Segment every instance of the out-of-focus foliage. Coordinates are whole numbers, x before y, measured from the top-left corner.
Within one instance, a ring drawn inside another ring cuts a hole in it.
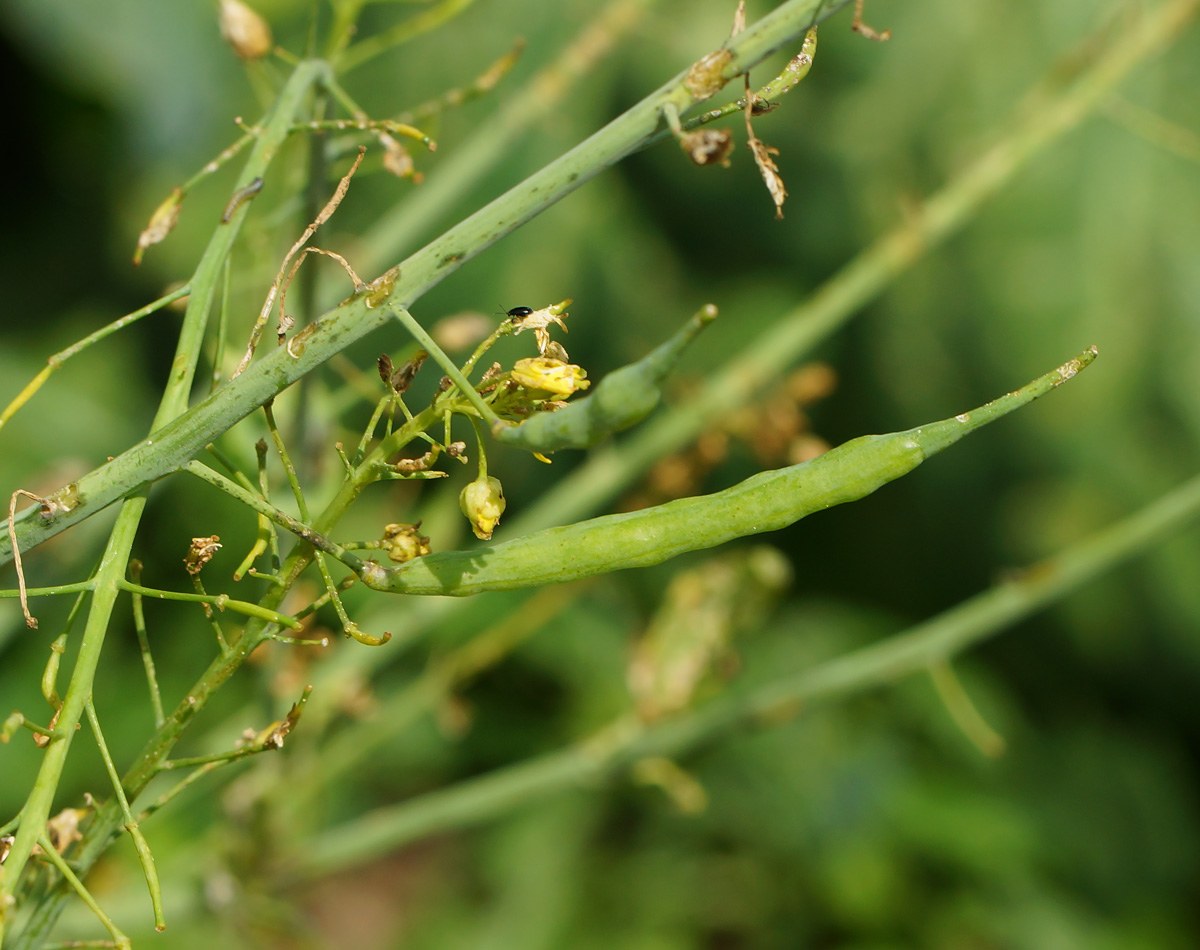
[[[990,723],[1006,738],[1005,756],[987,761],[953,726],[925,678],[757,733],[729,736],[680,764],[706,793],[707,810],[682,813],[661,789],[620,782],[522,808],[487,827],[429,839],[381,861],[316,882],[285,886],[277,861],[307,833],[362,811],[566,745],[619,716],[634,639],[687,559],[584,589],[500,664],[288,813],[289,783],[321,773],[325,742],[413,681],[430,661],[422,648],[379,670],[369,685],[346,679],[336,697],[315,696],[284,754],[229,771],[146,825],[166,888],[170,930],[152,935],[136,867],[122,845],[93,876],[94,892],[144,947],[1189,948],[1200,942],[1200,536],[1193,530],[1021,626],[960,663],[960,676]],[[1011,388],[1094,342],[1102,357],[1086,379],[858,504],[768,538],[788,555],[796,580],[774,616],[732,644],[741,683],[801,669],[947,608],[986,586],[1004,565],[1026,565],[1149,501],[1200,468],[1200,161],[1139,134],[1130,118],[1148,111],[1200,136],[1200,30],[1193,28],[1163,57],[1135,73],[1118,101],[1048,150],[956,236],[906,274],[818,354],[837,370],[838,387],[813,409],[810,425],[827,442],[943,417]],[[1001,134],[1040,79],[1123,5],[1092,0],[868,4],[867,18],[894,38],[883,46],[850,33],[848,12],[827,22],[811,76],[755,127],[776,157],[791,196],[778,222],[749,153],[739,148],[730,169],[691,167],[670,142],[634,156],[503,241],[418,302],[417,317],[575,299],[566,344],[593,378],[644,353],[703,301],[720,305],[722,316],[683,362],[696,377],[798,301]],[[234,115],[251,119],[283,65],[245,68],[221,42],[210,6],[156,0],[11,0],[0,8],[13,114],[0,283],[5,295],[0,402],[7,402],[49,354],[155,296],[190,270],[227,198],[233,171],[188,196],[180,226],[135,272],[127,262],[148,214],[181,181],[237,136]],[[523,36],[523,61],[491,95],[448,114],[431,129],[438,152],[413,151],[426,186],[378,173],[357,179],[321,245],[346,251],[381,211],[428,185],[458,144],[576,34],[596,6],[480,0],[454,21],[346,79],[364,109],[383,117],[468,81]],[[31,489],[63,483],[144,435],[178,318],[166,311],[67,365],[3,433],[0,484]],[[726,36],[732,9],[721,3],[662,0],[554,113],[523,136],[429,237],[584,137]],[[311,670],[360,647],[340,643],[328,660],[275,645],[210,707],[190,753],[225,747],[293,701]],[[136,551],[165,586],[178,584],[187,539],[212,532],[211,518],[229,517],[206,488],[180,484],[158,497]],[[151,726],[133,628],[116,626],[96,699],[119,763],[136,751]],[[444,550],[462,542],[457,499],[468,472],[422,492],[380,491],[349,519],[364,537],[381,522],[425,519],[423,530]],[[202,617],[147,608],[164,694],[174,702],[212,653]],[[26,630],[12,601],[0,602],[0,709],[34,707],[49,636]],[[566,453],[551,468],[498,446],[488,453],[513,519],[574,463]],[[71,579],[90,565],[103,525],[90,523],[26,558],[40,585]],[[241,252],[252,260],[235,287],[231,338],[243,340],[279,256],[265,230]],[[508,594],[466,605],[428,641],[434,656],[485,628],[519,601]],[[0,748],[0,815],[20,808],[36,753],[26,741]],[[336,478],[332,375],[314,391],[308,442]],[[302,50],[310,3],[277,0],[259,5],[280,44]],[[737,440],[703,486],[723,487],[764,464]],[[71,762],[64,797],[100,790],[96,762]],[[410,15],[408,4],[368,5],[360,36]],[[363,372],[381,349],[401,350],[399,329],[346,354]],[[252,540],[252,523],[226,536],[228,573]],[[408,605],[391,603],[371,621],[401,636]],[[271,204],[293,237],[302,228],[298,208]],[[92,933],[83,913],[67,915],[64,933]]]

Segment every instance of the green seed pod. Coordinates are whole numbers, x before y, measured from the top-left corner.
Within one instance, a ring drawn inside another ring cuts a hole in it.
[[[683,499],[639,511],[611,515],[543,531],[480,549],[429,555],[389,570],[369,561],[360,574],[367,585],[378,590],[416,594],[463,595],[565,582],[615,570],[656,564],[687,551],[708,548],[742,536],[780,529],[814,512],[862,498],[978,428],[1024,405],[1068,380],[1096,357],[1093,348],[1019,390],[973,411],[904,432],[858,437],[806,463],[757,475],[716,494]]]
[[[496,426],[492,433],[498,441],[540,452],[551,452],[566,448],[587,448],[612,433],[630,427],[645,418],[656,406],[661,396],[660,385],[694,337],[717,316],[717,308],[711,304],[705,306],[668,340],[639,361],[616,370],[600,381],[590,395],[553,412],[540,412],[517,426]]]

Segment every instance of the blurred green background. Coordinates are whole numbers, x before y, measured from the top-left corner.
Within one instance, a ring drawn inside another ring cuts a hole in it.
[[[481,827],[436,836],[349,871],[290,885],[285,864],[316,829],[585,738],[629,708],[624,669],[672,577],[706,563],[712,552],[580,587],[551,622],[461,692],[324,783],[322,749],[420,676],[429,661],[512,610],[520,598],[492,596],[426,626],[421,643],[357,667],[343,644],[326,660],[274,649],[221,693],[185,741],[182,755],[227,748],[245,727],[263,728],[326,663],[329,691],[283,753],[226,769],[147,825],[167,890],[169,931],[157,937],[126,842],[93,875],[94,892],[141,946],[493,948],[1185,948],[1200,945],[1200,535],[1192,528],[965,657],[957,671],[1007,750],[989,760],[958,731],[923,676],[762,731],[723,738],[679,763],[705,788],[707,809],[687,815],[661,790],[620,781],[535,802]],[[879,494],[761,539],[785,552],[795,579],[768,619],[735,643],[736,684],[767,680],[901,630],[982,590],[1006,569],[1035,561],[1137,509],[1200,468],[1200,156],[1150,140],[1121,120],[1133,106],[1200,133],[1200,31],[1194,28],[1120,87],[1120,98],[1041,154],[958,234],[932,251],[814,355],[836,372],[837,388],[809,410],[810,430],[830,444],[951,415],[1015,387],[1094,343],[1102,357],[1079,381],[957,447]],[[644,352],[707,300],[723,314],[685,362],[676,400],[1000,137],[1032,87],[1087,37],[1131,4],[1074,0],[922,4],[871,0],[866,17],[894,38],[880,46],[849,32],[849,10],[824,25],[812,75],[755,128],[774,147],[790,196],[780,222],[742,145],[729,169],[691,167],[669,142],[625,160],[456,273],[413,308],[426,326],[449,314],[575,299],[566,346],[593,378]],[[11,118],[0,280],[5,291],[0,396],[5,404],[53,353],[189,275],[228,196],[237,162],[190,194],[177,231],[135,270],[129,262],[138,232],[161,199],[235,137],[234,116],[257,117],[284,64],[246,70],[220,40],[211,4],[120,0],[6,0],[0,19]],[[384,212],[434,186],[443,165],[594,17],[600,3],[478,0],[456,20],[349,75],[345,85],[371,115],[386,116],[470,81],[523,36],[525,55],[494,92],[436,122],[437,153],[414,153],[424,184],[364,172],[317,243],[346,253]],[[67,364],[0,435],[4,491],[57,487],[143,436],[172,355],[177,313],[154,316]],[[728,34],[730,3],[656,1],[571,92],[405,246],[413,249],[619,114]],[[158,488],[136,548],[151,584],[187,586],[179,564],[191,536],[221,533],[225,578],[251,542],[254,522],[204,489],[174,482]],[[303,145],[299,142],[254,206],[264,223],[243,242],[230,336],[239,349],[280,255],[304,224],[288,197],[303,182]],[[124,613],[108,642],[96,698],[119,766],[137,753],[152,725],[133,628]],[[14,602],[0,603],[0,709],[39,710],[38,678],[66,604],[39,605],[42,630],[26,632]],[[438,550],[464,543],[456,502],[464,472],[416,497],[381,487],[350,515],[345,536],[371,537],[380,523],[421,517]],[[176,702],[211,657],[210,633],[197,614],[153,604],[148,617],[166,702]],[[368,417],[365,401],[334,417],[341,377],[331,371],[314,385],[304,431],[317,484],[337,476],[330,445]],[[26,557],[33,584],[84,577],[105,537],[102,516]],[[513,519],[577,462],[564,452],[551,468],[497,448],[488,467],[503,480]],[[0,819],[21,807],[38,755],[25,740],[0,748]],[[312,4],[267,0],[258,5],[287,49],[302,50]],[[95,750],[77,743],[58,804],[105,791]],[[700,486],[721,489],[766,464],[737,440]],[[410,608],[351,593],[352,607],[402,640]],[[368,375],[377,353],[404,347],[399,330],[378,334],[345,355]],[[399,21],[420,5],[368,5],[360,36]],[[262,426],[251,420],[229,444],[247,460]],[[72,910],[63,937],[94,935],[94,923]],[[302,809],[285,807],[294,782],[319,788]]]

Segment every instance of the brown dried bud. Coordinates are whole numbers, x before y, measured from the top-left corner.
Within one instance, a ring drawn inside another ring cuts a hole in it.
[[[683,134],[679,140],[681,148],[694,164],[701,166],[717,163],[729,167],[729,156],[733,148],[733,135],[728,129],[697,129]]]
[[[262,58],[272,51],[273,39],[269,25],[261,16],[240,0],[219,0],[219,25],[222,36],[239,58],[249,61]]]
[[[389,354],[383,353],[377,359],[377,368],[380,378],[386,386],[391,386],[391,377],[394,370],[393,362]]]
[[[396,393],[403,393],[408,389],[428,356],[427,351],[419,350],[414,356],[391,375],[389,384]]]
[[[219,542],[219,535],[214,535],[209,537],[193,538],[189,550],[188,554],[184,560],[187,571],[193,575],[197,575],[222,546]]]

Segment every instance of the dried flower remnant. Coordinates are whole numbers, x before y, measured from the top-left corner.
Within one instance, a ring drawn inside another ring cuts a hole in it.
[[[539,354],[544,356],[550,343],[548,328],[550,323],[555,323],[561,327],[565,333],[567,329],[563,319],[569,315],[566,309],[573,301],[569,298],[554,305],[534,311],[524,307],[516,308],[508,312],[515,336],[526,330],[533,330],[537,342]]]
[[[92,812],[90,808],[79,809],[71,808],[66,808],[57,815],[47,821],[47,835],[56,852],[62,855],[76,841],[81,840],[82,835],[79,831],[79,823]]]
[[[401,523],[389,524],[385,526],[381,547],[385,550],[390,560],[401,563],[429,554],[431,550],[428,538],[419,533],[420,522],[415,524]]]
[[[205,566],[222,546],[219,542],[219,535],[207,537],[193,538],[187,555],[183,561],[189,574],[198,575]]]
[[[270,28],[265,19],[240,0],[220,0],[218,17],[221,35],[239,58],[248,61],[259,59],[270,53],[273,47],[273,38]]]
[[[873,41],[882,42],[889,40],[891,36],[890,30],[877,31],[867,25],[863,21],[862,16],[865,0],[855,0],[855,7],[851,29],[856,32]]]
[[[310,685],[305,688],[302,696],[290,709],[284,720],[275,722],[259,733],[255,734],[251,746],[263,750],[272,749],[279,749],[283,747],[285,738],[289,735],[299,720],[312,689]]]
[[[169,197],[163,201],[153,213],[146,227],[139,235],[133,261],[134,265],[140,265],[146,249],[163,241],[176,226],[180,213],[184,192],[179,188],[175,188]]]
[[[384,150],[383,166],[386,171],[399,178],[409,178],[418,184],[423,180],[423,175],[416,172],[413,160],[410,153],[394,138],[385,132],[379,132],[376,137]]]
[[[787,192],[777,166],[771,156],[780,154],[777,149],[767,146],[759,139],[752,137],[747,144],[753,155],[776,209],[776,218],[780,220],[783,216],[782,207],[787,196]]]
[[[381,379],[388,388],[398,394],[402,394],[408,389],[416,375],[427,358],[428,354],[423,350],[419,350],[412,358],[402,365],[399,369],[395,369],[391,359],[387,354],[381,354],[377,360],[377,366]]]
[[[729,157],[733,148],[733,137],[728,129],[697,129],[682,134],[678,140],[681,148],[691,161],[698,166],[703,166],[716,163],[726,167],[730,165]]]

